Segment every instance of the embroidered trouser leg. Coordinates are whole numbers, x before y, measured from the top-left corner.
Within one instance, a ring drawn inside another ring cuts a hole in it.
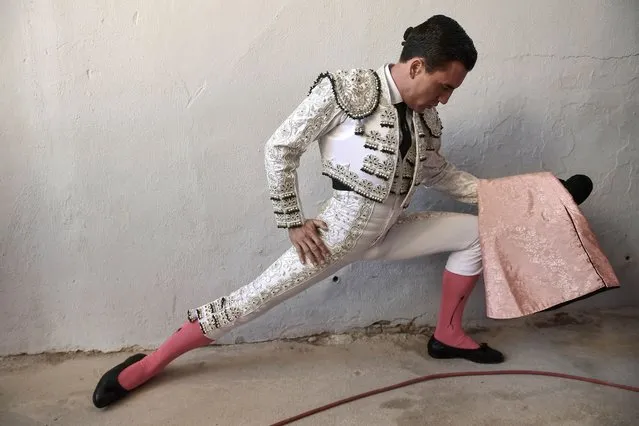
[[[317,218],[328,224],[328,230],[321,232],[323,240],[331,253],[326,265],[301,264],[295,248],[291,247],[254,280],[226,296],[194,309],[189,310],[188,319],[192,322],[198,321],[204,334],[211,339],[217,339],[231,329],[248,322],[285,300],[290,298],[326,278],[354,260],[382,234],[389,218],[399,203],[392,199],[388,204],[375,203],[349,191],[335,191],[334,196],[326,202]]]

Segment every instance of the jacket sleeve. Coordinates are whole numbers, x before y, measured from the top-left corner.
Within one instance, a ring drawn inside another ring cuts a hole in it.
[[[276,221],[278,228],[291,228],[301,226],[305,220],[299,196],[299,191],[297,171],[302,154],[307,150],[310,144],[336,125],[336,119],[341,112],[335,98],[331,81],[326,77],[314,87],[309,94],[284,122],[277,129],[267,142],[265,148],[265,166],[268,186]]]
[[[425,177],[421,183],[425,186],[446,194],[450,196],[458,201],[469,204],[478,204],[478,187],[479,179],[471,174],[467,172],[460,170],[443,156],[441,152],[441,139],[443,127],[437,111],[433,109],[422,115],[422,123],[429,129],[431,136],[431,153],[427,155],[424,173]]]
[[[438,159],[438,163],[431,178],[423,182],[425,186],[446,194],[461,202],[469,204],[478,204],[478,195],[477,191],[479,179],[471,174],[467,172],[460,170],[448,161],[437,152]]]

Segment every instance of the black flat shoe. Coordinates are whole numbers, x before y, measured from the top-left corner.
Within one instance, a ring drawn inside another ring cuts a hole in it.
[[[118,375],[127,367],[134,364],[147,356],[144,354],[136,354],[131,356],[121,363],[111,369],[102,376],[95,389],[93,395],[93,403],[98,408],[103,408],[125,397],[130,392],[122,387],[117,380]]]
[[[429,355],[434,358],[439,359],[446,359],[459,358],[466,359],[473,362],[485,364],[494,364],[504,362],[504,357],[502,353],[489,347],[488,345],[484,343],[480,344],[480,348],[474,349],[462,349],[449,346],[437,340],[434,336],[430,338],[427,346]]]
[[[577,205],[581,204],[588,198],[591,193],[593,189],[593,183],[589,177],[584,175],[573,175],[566,181],[559,179],[560,181],[568,191]]]

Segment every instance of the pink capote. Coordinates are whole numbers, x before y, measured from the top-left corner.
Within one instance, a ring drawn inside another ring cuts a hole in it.
[[[607,287],[619,287],[619,281],[588,223],[569,193],[551,173],[542,172],[495,179],[481,179],[478,185],[479,207],[479,231],[483,258],[487,316],[494,319],[506,319],[519,317],[535,313],[558,304],[576,299]]]

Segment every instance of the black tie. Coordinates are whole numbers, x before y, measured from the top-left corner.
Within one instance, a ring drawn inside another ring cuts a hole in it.
[[[406,103],[402,102],[401,103],[395,104],[395,106],[398,112],[401,134],[401,138],[400,151],[403,159],[410,148],[412,139],[410,129],[406,117],[407,107]]]

